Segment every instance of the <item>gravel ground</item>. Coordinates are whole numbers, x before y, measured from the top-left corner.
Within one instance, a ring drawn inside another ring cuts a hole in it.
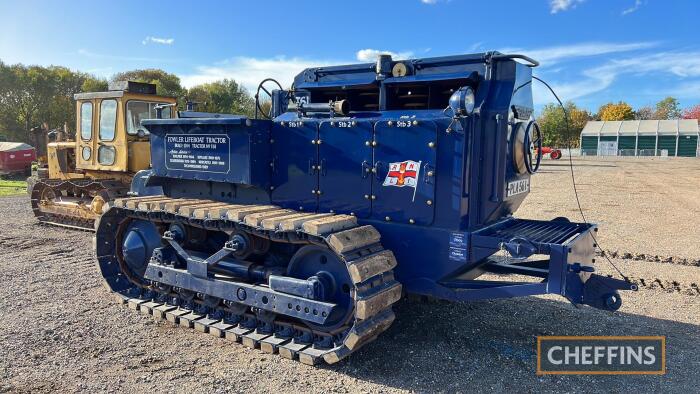
[[[620,392],[629,391],[695,392],[700,378],[699,358],[700,342],[700,267],[612,258],[628,275],[645,281],[640,292],[625,295],[622,309],[612,314],[586,307],[578,309],[554,296],[456,304],[401,302],[397,308],[397,321],[382,337],[339,365],[313,368],[189,330],[155,322],[114,303],[103,286],[92,258],[91,234],[37,225],[31,215],[28,199],[24,196],[0,198],[0,277],[5,280],[0,292],[0,392],[77,391],[300,392],[476,391],[480,392],[509,391],[527,392],[580,391]],[[539,335],[667,335],[668,373],[664,376],[536,376],[535,371],[535,337]],[[595,207],[596,199],[613,198],[591,186],[587,175],[593,171],[587,165],[579,176],[584,203],[592,220],[601,223],[601,234],[615,234],[602,239],[608,249],[698,259],[697,229],[681,224],[680,214],[656,211],[667,220],[643,220],[635,209],[625,205],[659,200],[653,193],[638,192],[646,198],[629,199],[633,189],[617,194],[617,206]],[[535,177],[534,191],[523,210],[530,217],[575,216],[571,209],[568,178],[556,167],[547,167],[545,176]],[[699,198],[679,197],[673,206],[694,210],[696,219]],[[626,164],[615,163],[615,167],[600,168],[625,180]],[[623,208],[628,211],[631,231],[621,222]],[[681,253],[673,245],[693,240]],[[554,191],[562,191],[554,202],[545,195]],[[661,163],[669,172],[675,161]],[[640,167],[651,170],[645,162]]]
[[[594,158],[574,160],[574,170],[579,198],[587,220],[599,224],[599,241],[605,250],[623,255],[628,254],[634,257],[642,254],[651,259],[658,256],[661,260],[671,258],[680,262],[689,261],[700,263],[700,227],[696,224],[700,215],[700,160],[692,158],[663,159],[657,158]],[[520,217],[548,219],[559,216],[568,217],[575,221],[582,221],[573,192],[568,157],[557,161],[545,160],[539,174],[532,178],[532,192],[517,213]]]

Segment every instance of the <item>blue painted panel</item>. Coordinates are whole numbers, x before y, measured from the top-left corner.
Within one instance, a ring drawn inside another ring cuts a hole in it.
[[[379,220],[388,220],[408,224],[412,219],[416,224],[427,225],[433,223],[435,204],[435,185],[437,129],[434,121],[414,121],[406,119],[394,119],[375,123],[375,140],[377,144],[374,154],[376,174],[373,185],[373,194],[377,197],[372,202],[372,217]]]
[[[265,190],[269,190],[269,158],[268,154],[270,121],[249,121],[250,125],[237,118],[222,118],[218,119],[154,119],[144,123],[151,134],[151,158],[154,174],[159,177],[233,183],[254,186]]]
[[[322,193],[319,197],[319,211],[324,212],[332,211],[338,213],[354,214],[359,217],[368,217],[370,213],[371,175],[370,171],[372,164],[372,147],[367,145],[372,140],[373,126],[371,122],[364,121],[337,120],[333,122],[326,121],[322,122],[319,129],[319,136],[322,142],[319,146],[320,172],[319,183]]]
[[[277,122],[273,124],[271,137],[273,142],[270,144],[272,161],[271,169],[272,173],[271,180],[273,189],[271,195],[272,203],[283,207],[306,211],[317,211],[317,196],[315,192],[318,188],[318,173],[311,167],[316,165],[318,159],[317,154],[317,145],[311,142],[318,139],[317,122],[309,122],[295,121],[282,124]]]

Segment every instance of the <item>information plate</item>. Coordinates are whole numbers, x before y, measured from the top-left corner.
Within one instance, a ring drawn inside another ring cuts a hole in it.
[[[210,173],[228,173],[230,168],[230,141],[228,136],[224,134],[165,134],[166,169],[171,170],[196,171]]]

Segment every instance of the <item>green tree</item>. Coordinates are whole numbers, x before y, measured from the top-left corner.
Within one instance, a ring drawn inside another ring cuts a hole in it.
[[[656,105],[655,118],[663,120],[664,119],[677,119],[681,118],[681,111],[679,103],[677,99],[672,97],[667,97],[660,101]]]
[[[182,99],[187,91],[181,86],[180,78],[175,75],[159,69],[138,69],[136,70],[126,71],[115,74],[111,79],[113,82],[120,81],[135,81],[156,84],[157,94],[164,96],[174,97]]]
[[[108,83],[107,80],[90,77],[90,76],[86,78],[81,87],[81,92],[95,92],[106,91],[108,88]]]
[[[598,114],[598,119],[605,121],[614,121],[629,120],[634,119],[634,111],[630,105],[622,101],[616,103],[608,103],[600,107]]]
[[[584,109],[578,108],[572,101],[565,103],[566,113],[568,116],[568,129],[564,111],[558,104],[546,104],[537,120],[543,132],[543,145],[555,147],[574,146],[578,146],[579,136],[581,131],[585,125],[591,118],[590,113]]]
[[[53,66],[49,67],[14,65],[6,65],[0,61],[0,133],[4,134],[4,139],[30,142],[29,130],[46,122],[50,128],[60,128],[66,123],[72,128],[74,124],[75,114],[75,104],[73,100],[73,95],[82,91],[84,86],[91,86],[96,89],[102,87],[96,78],[88,74],[73,71],[64,67]]]
[[[229,113],[245,115],[250,117],[254,116],[254,98],[248,93],[246,89],[233,80],[226,79],[199,85],[190,88],[187,92],[187,100],[198,102],[198,110],[208,112]]]

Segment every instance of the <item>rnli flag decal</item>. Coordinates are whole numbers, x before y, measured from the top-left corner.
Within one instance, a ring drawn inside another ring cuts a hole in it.
[[[419,174],[421,166],[421,162],[406,160],[408,161],[389,163],[389,170],[382,186],[409,187],[414,188],[413,198],[415,201],[415,192],[417,188]]]

